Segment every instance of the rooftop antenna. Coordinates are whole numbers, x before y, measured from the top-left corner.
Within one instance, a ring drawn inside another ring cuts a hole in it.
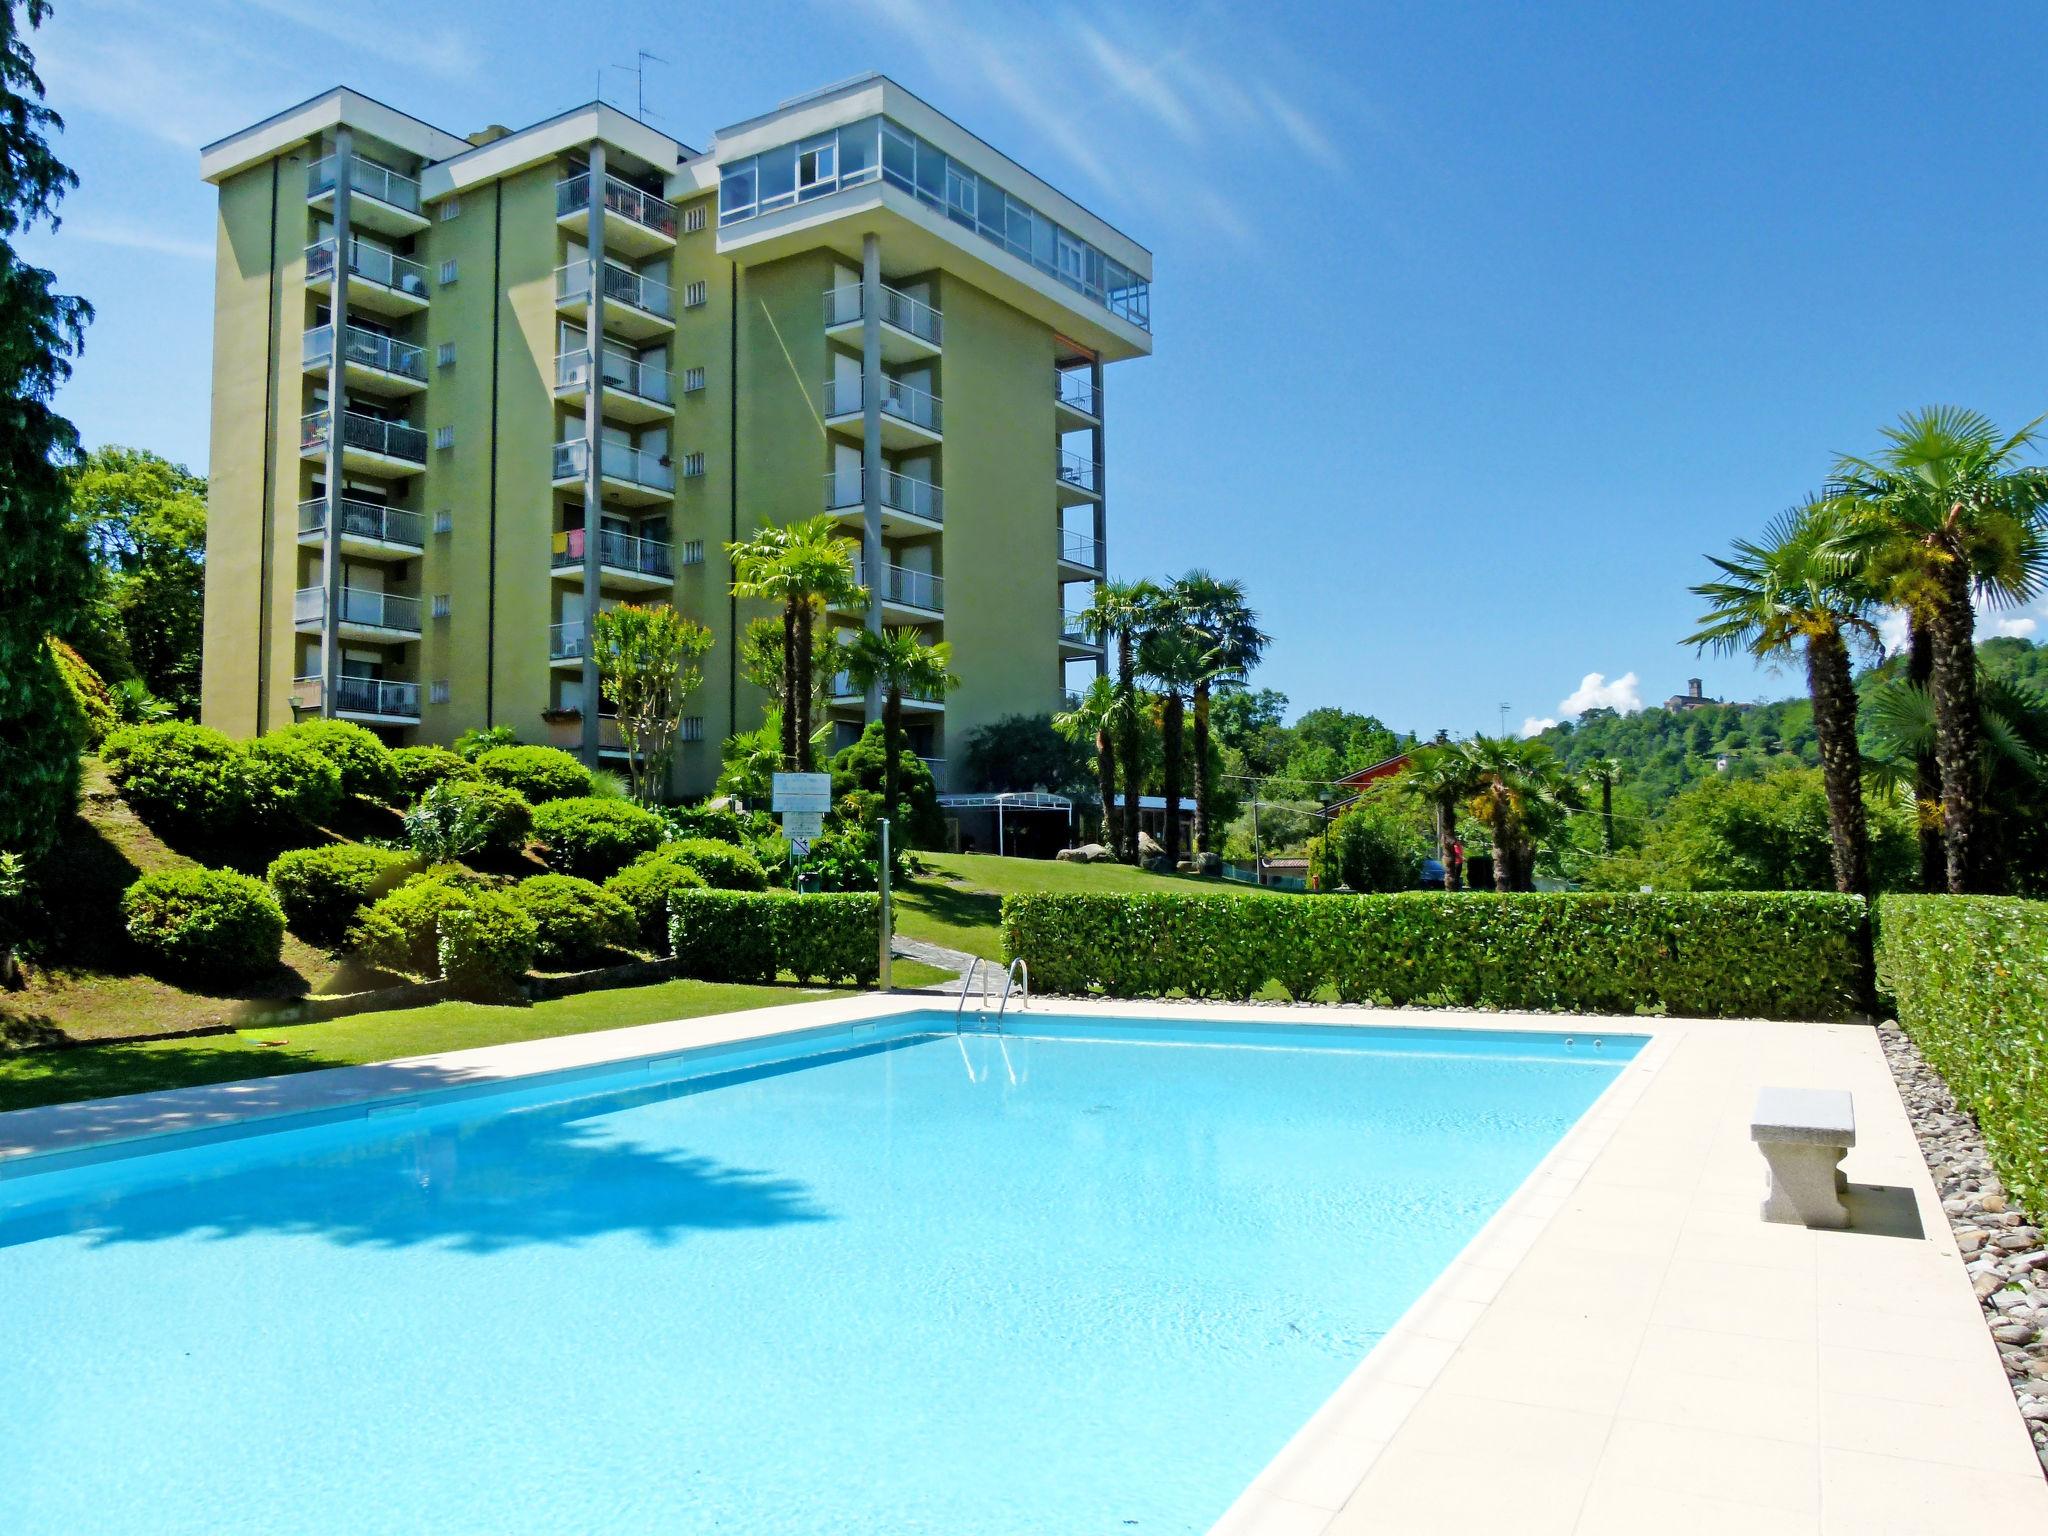
[[[1500,717],[1500,736],[1505,737],[1507,733],[1507,724],[1511,706],[1509,702],[1501,702],[1498,706]]]
[[[650,115],[660,117],[659,113],[651,114],[645,104],[645,65],[650,62],[666,65],[668,61],[641,48],[636,54],[636,62],[630,66],[608,66],[621,71],[633,73],[636,78],[636,118],[644,123]]]

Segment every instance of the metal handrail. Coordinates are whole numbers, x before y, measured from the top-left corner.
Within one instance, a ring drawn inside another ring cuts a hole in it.
[[[648,450],[607,441],[603,447],[602,468],[604,477],[620,479],[657,491],[674,491],[674,471],[672,463],[663,463],[663,457]],[[586,438],[580,437],[554,442],[552,479],[559,480],[582,475],[586,469],[588,449]]]
[[[344,445],[386,456],[424,464],[427,452],[427,433],[404,422],[390,421],[347,410],[342,423]],[[302,417],[301,450],[324,446],[328,438],[330,413],[326,408],[308,413]]]
[[[894,470],[880,470],[880,504],[890,509],[936,523],[943,522],[943,491],[940,486]],[[864,498],[865,469],[828,470],[825,475],[825,507],[829,510],[860,506]]]
[[[604,354],[603,385],[656,404],[672,404],[671,374],[665,369],[658,369],[627,353],[607,347]],[[557,354],[557,390],[588,386],[591,357],[588,347]]]
[[[350,184],[353,189],[386,204],[414,214],[419,214],[419,183],[410,177],[357,155],[350,156]],[[334,155],[330,153],[314,163],[309,170],[309,197],[315,197],[335,187]]]
[[[1020,1010],[1029,1008],[1029,975],[1028,966],[1022,956],[1015,958],[1006,972],[1004,990],[997,1009],[996,1028],[1000,1033],[1004,1014],[1013,989],[1021,980],[1022,998]]]
[[[1100,569],[1100,546],[1094,536],[1073,530],[1061,529],[1061,558],[1067,563],[1086,567],[1091,570]]]
[[[1093,493],[1100,493],[1101,462],[1062,448],[1057,454],[1056,471],[1059,479],[1065,483]]]
[[[374,284],[423,300],[428,298],[427,270],[423,265],[352,236],[350,242],[349,269],[352,274]],[[305,253],[307,282],[333,277],[336,240],[331,236],[307,246]]]
[[[1061,370],[1056,368],[1054,372],[1055,395],[1058,402],[1087,415],[1100,415],[1099,393],[1089,372],[1081,370]]]
[[[663,199],[607,174],[603,189],[604,205],[607,215],[615,214],[641,227],[673,239],[676,234],[678,222],[675,207]],[[557,182],[557,217],[565,217],[589,207],[589,171],[584,171]]]
[[[943,612],[943,578],[937,574],[892,564],[884,564],[881,568],[881,582],[874,585],[874,595],[879,599],[935,612]],[[864,558],[856,556],[852,564],[855,581],[867,586]]]
[[[943,315],[936,307],[883,283],[880,321],[936,346],[942,345]],[[865,284],[854,283],[825,290],[823,297],[826,328],[858,322],[864,317]]]
[[[346,362],[426,383],[427,378],[424,348],[350,324],[345,328],[343,355]],[[303,361],[308,364],[331,359],[333,346],[333,326],[329,324],[307,329],[303,341]]]
[[[931,392],[885,376],[881,382],[879,408],[882,413],[935,433],[943,432],[943,401]],[[826,380],[824,387],[824,416],[833,417],[851,414],[864,408],[864,394],[860,378]]]
[[[655,578],[672,578],[674,574],[672,545],[664,541],[600,529],[598,546],[599,562],[602,567],[630,571]],[[581,564],[585,550],[585,529],[570,529],[554,535],[551,562],[551,569],[565,569]]]
[[[975,956],[969,970],[963,978],[960,1000],[956,1007],[956,1035],[961,1032],[961,1023],[964,1016],[964,1007],[971,990],[974,978],[986,962],[979,956]],[[984,982],[983,1002],[985,1007],[987,996]]]
[[[634,271],[607,259],[604,265],[603,287],[605,299],[620,302],[665,319],[673,319],[673,300],[671,287],[658,279]],[[589,262],[570,262],[556,269],[556,297],[558,302],[588,299]]]
[[[344,534],[419,549],[425,546],[425,520],[419,513],[343,497],[340,503],[339,529]],[[302,501],[299,508],[301,534],[325,532],[328,500],[321,497]]]

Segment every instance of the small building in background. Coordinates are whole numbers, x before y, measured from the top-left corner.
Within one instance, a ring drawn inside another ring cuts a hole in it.
[[[1692,678],[1687,681],[1687,689],[1684,694],[1672,696],[1665,701],[1664,708],[1674,711],[1686,711],[1719,706],[1724,702],[1704,695],[1702,679]]]

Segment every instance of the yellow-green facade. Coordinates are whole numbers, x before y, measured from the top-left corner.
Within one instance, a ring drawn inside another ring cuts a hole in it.
[[[709,790],[726,736],[758,725],[765,698],[741,675],[739,632],[766,608],[734,601],[726,545],[762,526],[833,512],[865,550],[877,621],[950,641],[958,686],[944,703],[913,702],[905,723],[947,787],[949,746],[1002,716],[1055,710],[1101,656],[1065,619],[1104,571],[1103,366],[1150,350],[1128,302],[1150,257],[891,83],[871,77],[725,131],[701,154],[603,106],[462,141],[344,90],[316,100],[205,151],[219,199],[204,720],[241,736],[321,712],[364,721],[395,742],[446,743],[472,727],[508,725],[524,740],[580,746],[585,685],[579,626],[593,583],[584,561],[588,460],[560,444],[584,437],[593,272],[604,285],[599,602],[671,603],[714,634],[673,767],[677,794]],[[347,164],[352,239],[343,367],[333,362],[336,166]],[[921,171],[858,179],[863,143],[928,156]],[[810,195],[773,209],[767,191],[796,143]],[[602,160],[604,266],[592,263],[591,162]],[[839,740],[857,732],[873,701],[844,695],[830,709]],[[1088,255],[1120,277],[1121,314],[1105,309]],[[1033,266],[1031,208],[1065,242]],[[950,193],[916,191],[934,156],[954,175]],[[340,486],[329,489],[329,435],[345,438]],[[759,162],[760,213],[734,208]],[[870,323],[867,272],[881,276]],[[320,414],[339,390],[347,412]]]

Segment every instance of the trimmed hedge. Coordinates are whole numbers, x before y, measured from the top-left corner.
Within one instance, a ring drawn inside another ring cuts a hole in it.
[[[430,745],[400,747],[391,751],[396,796],[407,805],[417,800],[436,784],[445,780],[473,781],[482,777],[474,764],[448,748]]]
[[[533,808],[532,835],[545,846],[548,865],[560,871],[594,880],[603,880],[660,843],[665,828],[661,818],[630,800],[580,796],[546,801]]]
[[[244,746],[243,771],[249,787],[250,810],[256,823],[271,831],[280,832],[321,825],[331,820],[343,800],[342,773],[329,756],[313,742],[277,731],[249,742]]]
[[[540,964],[555,969],[577,969],[597,964],[609,950],[630,945],[637,936],[636,913],[623,899],[584,879],[558,873],[522,879],[508,891],[511,899],[537,926],[535,957]]]
[[[489,780],[455,780],[435,784],[406,815],[407,837],[424,859],[461,858],[476,854],[508,860],[523,851],[532,823],[532,808],[517,791]]]
[[[418,869],[412,854],[348,842],[287,851],[271,862],[266,875],[291,929],[309,941],[329,946],[339,941],[362,907],[388,893]]]
[[[1999,1175],[2016,1203],[2036,1217],[2048,1218],[2048,904],[2012,897],[1882,896],[1877,903],[1877,968],[1880,984],[1894,1002],[1899,1023],[1978,1122]]]
[[[603,890],[623,900],[632,912],[640,946],[654,954],[669,954],[669,900],[674,891],[706,888],[706,883],[693,867],[680,861],[644,856],[604,882]]]
[[[695,870],[708,887],[719,889],[760,892],[767,889],[769,882],[766,870],[758,860],[745,849],[712,838],[690,837],[664,843],[650,853],[647,858],[679,863]]]
[[[499,746],[481,753],[474,761],[484,778],[515,790],[531,804],[538,805],[546,801],[589,795],[592,783],[591,771],[572,754],[557,748],[534,745]]]
[[[467,996],[494,1000],[508,996],[534,961],[538,939],[536,922],[504,893],[489,889],[472,890],[468,903],[442,910],[437,925],[437,959],[440,972],[457,992]]]
[[[391,799],[397,782],[392,752],[373,732],[355,722],[333,719],[309,719],[269,732],[271,738],[303,742],[331,761],[340,774],[342,796],[361,796],[381,803]]]
[[[803,895],[715,890],[681,890],[670,894],[670,940],[680,975],[712,980],[764,982],[787,970],[799,980],[844,980],[859,986],[871,985],[879,973],[880,901],[877,895],[851,893]]]
[[[267,885],[253,878],[231,871],[193,867],[147,874],[130,884],[121,901],[127,934],[159,970],[175,978],[202,983],[231,984],[260,976],[280,964],[285,917]]]
[[[144,820],[154,826],[218,834],[240,830],[250,808],[250,788],[243,749],[237,742],[217,730],[184,722],[166,722],[120,728],[105,738],[101,753],[120,792]]]
[[[372,964],[389,970],[431,977],[438,969],[438,924],[443,912],[468,906],[486,884],[481,878],[458,869],[436,868],[411,879],[364,910],[350,932],[348,942]]]
[[[1028,958],[1035,987],[1049,993],[1248,998],[1272,981],[1302,999],[1327,986],[1344,1002],[1835,1020],[1861,1012],[1867,996],[1867,919],[1860,899],[1821,893],[1413,895],[1348,896],[1010,895],[1002,903],[1005,954]]]

